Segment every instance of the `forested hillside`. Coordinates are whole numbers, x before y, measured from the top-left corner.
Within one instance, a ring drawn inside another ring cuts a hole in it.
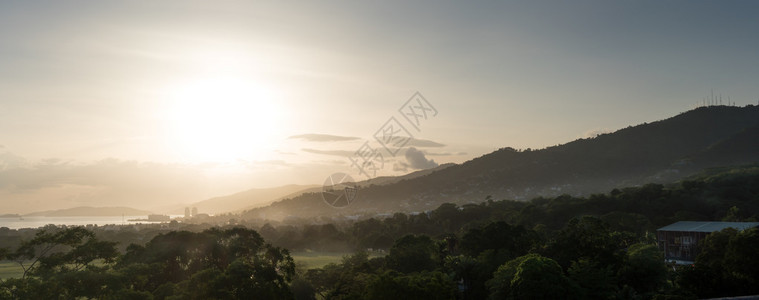
[[[127,235],[114,235],[112,230],[88,230],[81,227],[61,228],[49,225],[30,236],[27,231],[2,230],[3,241],[16,240],[0,246],[0,257],[23,266],[23,276],[0,281],[0,299],[86,298],[113,299],[248,299],[255,296],[273,299],[369,299],[410,298],[427,299],[618,298],[649,299],[653,298],[684,299],[759,294],[759,257],[752,254],[759,245],[759,229],[740,232],[730,229],[711,235],[699,245],[703,250],[693,266],[666,265],[655,243],[653,232],[658,227],[682,220],[756,221],[759,216],[759,164],[736,168],[715,168],[670,185],[650,184],[639,187],[613,189],[608,193],[579,197],[568,196],[540,197],[525,201],[487,199],[482,204],[444,204],[428,213],[410,214],[397,213],[385,219],[372,218],[353,222],[297,225],[244,223],[219,227],[194,225],[169,231],[149,231],[145,233],[129,229]],[[336,264],[311,269],[295,266],[289,250],[336,250],[349,249],[356,252]]]
[[[726,106],[714,106],[695,109],[665,120],[633,126],[610,133],[538,150],[505,148],[461,164],[448,167],[429,174],[390,184],[369,186],[360,189],[358,199],[347,208],[336,210],[322,202],[320,193],[307,193],[291,199],[282,200],[267,207],[250,210],[243,214],[243,218],[254,219],[262,218],[279,220],[289,217],[307,218],[342,215],[428,211],[446,202],[461,204],[478,203],[488,196],[497,199],[527,200],[539,196],[547,197],[565,194],[581,196],[605,192],[619,186],[632,186],[650,183],[667,183],[676,181],[710,167],[747,164],[759,162],[759,106],[736,107]]]

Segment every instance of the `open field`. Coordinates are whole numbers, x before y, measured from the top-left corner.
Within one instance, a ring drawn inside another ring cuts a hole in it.
[[[20,278],[23,273],[22,269],[16,262],[6,261],[0,261],[0,279],[15,278]]]
[[[354,253],[346,252],[295,252],[291,255],[297,263],[302,263],[306,265],[308,269],[320,268],[330,263],[340,263],[345,255],[351,255]],[[16,262],[8,261],[0,261],[0,279],[17,278],[23,274],[23,270],[21,268]],[[384,255],[379,253],[370,253],[370,257],[378,257]]]
[[[348,252],[293,252],[291,254],[296,263],[304,263],[308,269],[320,268],[330,263],[340,263],[343,257],[347,255],[351,255],[354,253]],[[371,252],[370,254],[370,258],[379,257],[385,255],[383,254]]]

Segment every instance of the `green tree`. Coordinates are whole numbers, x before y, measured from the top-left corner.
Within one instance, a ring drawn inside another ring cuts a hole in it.
[[[737,206],[733,206],[728,209],[726,216],[722,219],[722,221],[731,222],[739,222],[743,221],[743,219],[742,214],[740,210]]]
[[[393,271],[388,271],[373,278],[367,287],[366,299],[456,299],[456,287],[452,281],[444,273],[438,272],[425,272],[406,275]]]
[[[440,250],[437,244],[429,237],[425,235],[407,235],[395,241],[387,257],[387,266],[395,270],[405,273],[427,271],[435,270],[441,260],[439,256]]]
[[[754,254],[759,244],[759,229],[755,228],[740,231],[730,228],[717,232],[711,233],[699,244],[700,250],[693,267],[685,268],[681,271],[678,281],[681,289],[693,291],[700,297],[720,297],[746,295],[759,293],[759,256]]]
[[[614,299],[617,292],[617,278],[615,273],[611,266],[604,266],[588,259],[581,259],[577,261],[573,261],[568,271],[569,278],[576,282],[582,290],[584,295],[591,299]]]
[[[16,261],[23,269],[22,279],[31,274],[40,273],[48,273],[58,271],[79,271],[89,266],[93,261],[101,259],[106,263],[112,263],[118,254],[115,248],[115,243],[102,241],[95,238],[94,233],[81,227],[74,227],[53,232],[42,230],[38,231],[33,239],[23,242],[16,251],[7,255],[11,259]]]
[[[505,222],[493,222],[481,228],[472,228],[463,236],[460,247],[465,255],[476,256],[486,250],[491,249],[497,252],[503,252],[509,260],[525,254],[537,244],[539,243],[539,236],[534,231],[525,229],[523,226],[512,226]]]
[[[99,241],[92,232],[80,227],[72,227],[67,229],[48,228],[39,230],[32,239],[22,242],[16,250],[5,255],[17,262],[23,270],[22,278],[0,282],[0,290],[14,298],[46,298],[57,297],[70,298],[83,297],[98,298],[112,293],[121,284],[107,271],[118,255],[114,242]],[[104,266],[99,266],[94,263],[98,262]]]
[[[301,277],[297,277],[291,282],[290,287],[291,291],[295,300],[314,300],[317,298],[315,297],[316,293],[315,288],[305,279]]]
[[[639,295],[650,297],[660,290],[666,283],[667,275],[667,271],[663,255],[656,246],[648,244],[635,244],[630,247],[626,253],[623,266],[619,269],[618,276],[621,284],[628,285]]]
[[[493,279],[488,282],[491,290],[491,299],[582,299],[581,289],[564,274],[561,267],[556,261],[536,254],[529,254],[510,261],[498,268],[494,275]]]
[[[186,231],[169,233],[156,236],[144,246],[130,246],[117,267],[117,271],[128,275],[129,288],[133,290],[151,292],[160,290],[162,298],[174,297],[206,299],[211,298],[229,298],[242,299],[254,297],[274,298],[291,298],[289,283],[294,275],[295,269],[294,261],[287,250],[266,244],[258,233],[249,229],[237,227],[223,230],[215,228],[196,233]]]
[[[477,259],[463,255],[456,256],[447,256],[444,261],[444,268],[448,273],[449,277],[455,282],[459,282],[463,299],[482,299],[487,297],[488,293],[485,282],[490,279],[493,273],[489,267],[484,265]]]
[[[617,270],[622,258],[621,241],[613,233],[609,228],[608,224],[597,218],[588,216],[584,216],[578,219],[576,218],[571,219],[564,229],[561,230],[554,240],[549,243],[546,250],[547,256],[553,258],[564,268],[568,269],[572,261],[583,259],[587,259],[605,266],[613,266],[614,270]]]

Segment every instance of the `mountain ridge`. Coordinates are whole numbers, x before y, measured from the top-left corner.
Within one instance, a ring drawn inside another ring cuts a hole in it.
[[[74,217],[97,216],[146,216],[153,213],[149,211],[131,208],[129,207],[100,207],[80,206],[71,208],[36,212],[22,215],[25,216],[64,217]]]
[[[376,185],[363,188],[359,191],[359,198],[350,206],[337,211],[323,203],[318,193],[311,193],[273,203],[269,206],[248,211],[244,215],[249,218],[267,218],[280,219],[290,216],[302,217],[341,216],[365,213],[411,212],[429,210],[444,202],[451,202],[460,204],[481,202],[486,198],[525,200],[531,197],[567,194],[584,195],[603,192],[618,186],[632,186],[652,182],[664,182],[673,181],[706,168],[731,164],[753,163],[759,161],[759,147],[753,147],[759,135],[759,106],[750,105],[743,107],[717,106],[696,108],[666,119],[632,126],[591,138],[578,139],[567,143],[542,149],[521,151],[506,147],[466,162],[411,179],[384,185]],[[727,160],[720,157],[732,157]]]

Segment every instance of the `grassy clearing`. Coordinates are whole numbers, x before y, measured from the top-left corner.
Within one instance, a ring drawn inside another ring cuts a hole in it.
[[[338,264],[342,262],[342,258],[345,256],[354,254],[351,252],[292,252],[291,255],[296,263],[301,263],[305,264],[308,269],[320,268],[330,263],[334,263]],[[369,254],[370,258],[383,256],[385,254],[375,253],[373,252]]]
[[[347,255],[352,255],[352,252],[295,252],[291,255],[297,263],[305,264],[308,269],[320,268],[330,263],[334,263],[338,264],[342,262],[342,258]],[[23,273],[22,269],[16,262],[8,261],[0,261],[0,279],[15,278],[20,278]],[[384,255],[379,253],[370,253],[370,257],[378,257]]]
[[[15,262],[7,261],[0,261],[0,279],[15,278],[20,278],[23,273],[23,269]]]
[[[305,264],[308,269],[320,268],[330,263],[340,263],[344,255],[349,255],[352,253],[342,253],[320,252],[295,252],[291,254],[296,263],[301,263]]]
[[[19,266],[17,262],[11,261],[0,261],[0,279],[15,278],[20,278],[23,274],[23,269]],[[95,260],[90,264],[96,266],[103,266],[104,264],[102,260]],[[25,265],[28,266],[30,262],[26,262]],[[74,265],[69,265],[72,266]]]

